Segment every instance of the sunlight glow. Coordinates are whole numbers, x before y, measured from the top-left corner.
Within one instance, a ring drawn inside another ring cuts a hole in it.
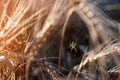
[[[0,31],[0,37],[2,37],[4,33],[3,31]]]
[[[0,56],[0,61],[2,61],[6,58],[4,56]]]

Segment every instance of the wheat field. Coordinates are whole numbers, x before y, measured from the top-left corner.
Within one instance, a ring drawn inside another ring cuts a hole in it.
[[[1,0],[0,3],[0,80],[120,80],[120,0]]]

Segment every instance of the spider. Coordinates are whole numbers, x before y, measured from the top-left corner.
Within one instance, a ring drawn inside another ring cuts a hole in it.
[[[71,51],[72,53],[72,50],[76,50],[74,51],[77,52],[76,45],[77,47],[77,43],[73,41],[70,43]]]

